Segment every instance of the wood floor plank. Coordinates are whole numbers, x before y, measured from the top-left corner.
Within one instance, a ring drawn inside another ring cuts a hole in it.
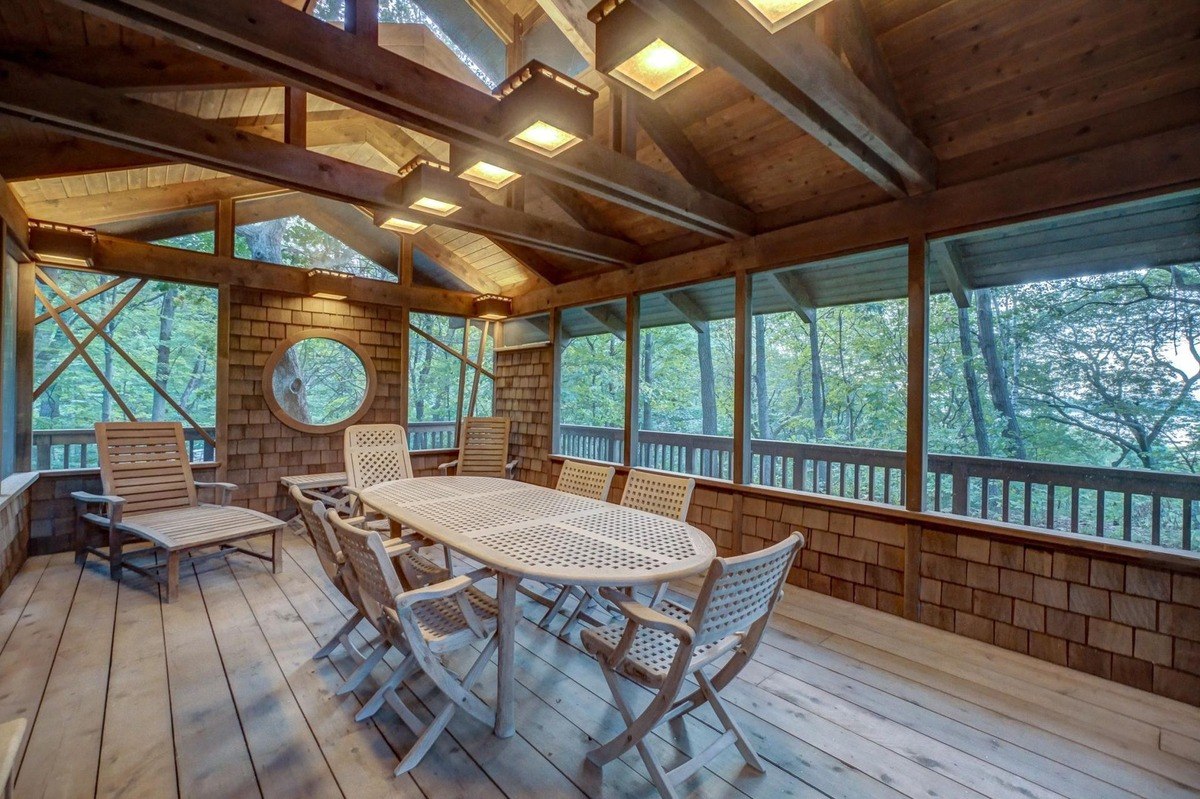
[[[80,578],[80,569],[74,562],[73,555],[64,553],[50,558],[0,656],[0,723],[20,716],[34,722],[49,677],[76,587]],[[16,763],[20,764],[29,739],[28,734],[19,751]],[[20,776],[19,764],[16,772]]]
[[[93,562],[78,585],[37,715],[32,724],[27,747],[16,787],[16,797],[60,797],[64,799],[92,795],[96,788],[112,651],[117,585],[104,574],[96,574],[102,567]]]
[[[343,796],[314,736],[307,723],[231,570],[219,560],[221,567],[202,571],[198,576],[220,654],[239,715],[258,781],[264,797],[286,799],[299,796],[318,798]]]
[[[0,596],[0,654],[25,610],[26,605],[51,559],[48,555],[29,557]]]
[[[170,701],[161,607],[157,585],[145,577],[126,571],[118,587],[111,664],[96,792],[97,797],[153,796],[166,798],[178,796]]]
[[[244,735],[194,568],[188,567],[182,571],[179,599],[162,607],[165,635],[173,727],[181,799],[207,797],[255,797],[261,795]]]

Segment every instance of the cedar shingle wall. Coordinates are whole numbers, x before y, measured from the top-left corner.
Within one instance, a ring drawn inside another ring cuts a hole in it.
[[[0,594],[6,589],[24,562],[28,553],[30,529],[30,513],[31,491],[26,489],[9,501],[0,511]]]

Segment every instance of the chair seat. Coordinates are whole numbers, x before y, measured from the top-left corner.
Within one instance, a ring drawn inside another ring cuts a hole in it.
[[[617,669],[625,676],[648,687],[659,687],[666,679],[679,647],[679,639],[667,632],[641,627],[638,631],[627,655]],[[585,650],[594,657],[606,658],[617,648],[626,627],[626,620],[617,623],[581,631],[581,639]],[[731,635],[698,647],[692,653],[689,672],[719,657],[736,647],[742,638],[736,635]],[[692,613],[691,609],[665,599],[652,608],[657,611],[686,624]]]
[[[168,551],[179,550],[227,542],[272,532],[285,526],[286,522],[259,512],[242,507],[201,504],[195,506],[158,510],[126,515],[115,527],[119,530],[141,537]]]
[[[412,606],[413,615],[432,652],[450,651],[459,648],[476,637],[470,628],[455,598],[444,598],[418,603]],[[489,632],[495,628],[499,611],[496,600],[473,586],[466,589],[464,595],[485,629]],[[394,616],[394,611],[388,609],[389,613]]]

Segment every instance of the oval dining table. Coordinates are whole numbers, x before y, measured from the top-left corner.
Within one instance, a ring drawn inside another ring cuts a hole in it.
[[[515,631],[519,614],[515,598],[521,580],[596,588],[653,586],[704,571],[716,555],[714,544],[704,532],[686,523],[618,505],[501,478],[451,476],[410,478],[376,485],[360,492],[361,502],[391,520],[394,534],[401,524],[495,571],[497,578],[498,626],[496,735],[505,739],[515,733]]]

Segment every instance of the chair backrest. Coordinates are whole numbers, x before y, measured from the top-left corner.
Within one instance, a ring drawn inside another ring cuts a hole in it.
[[[629,472],[620,503],[623,506],[634,508],[681,521],[686,521],[695,482],[694,478],[659,474],[634,469]]]
[[[344,432],[344,455],[347,484],[350,488],[361,489],[385,482],[413,477],[413,472],[405,428],[395,424],[350,425]]]
[[[179,422],[125,422],[121,423],[95,423],[95,432],[104,493],[122,496],[126,501],[123,512],[127,514],[196,506],[197,498],[182,426]]]
[[[615,468],[566,460],[562,465],[555,490],[600,500],[607,500],[615,472]]]
[[[297,486],[291,486],[289,493],[299,509],[301,519],[304,524],[322,566],[328,577],[336,584],[339,580],[343,558],[340,546],[326,518],[326,509],[323,503],[305,496]]]
[[[697,647],[718,640],[731,633],[746,631],[770,615],[797,552],[804,544],[804,536],[795,531],[785,540],[764,550],[730,558],[716,558],[709,568],[689,621],[695,632],[693,645]],[[756,640],[747,642],[751,650],[758,644]]]
[[[506,477],[511,421],[505,417],[468,417],[463,420],[460,437],[458,462],[456,474],[460,476],[477,476]]]
[[[364,615],[373,620],[381,618],[385,608],[395,608],[394,597],[402,592],[403,588],[398,576],[385,551],[382,540],[378,533],[358,529],[345,522],[335,510],[331,509],[326,512],[326,517],[334,532],[343,554],[352,569]]]

